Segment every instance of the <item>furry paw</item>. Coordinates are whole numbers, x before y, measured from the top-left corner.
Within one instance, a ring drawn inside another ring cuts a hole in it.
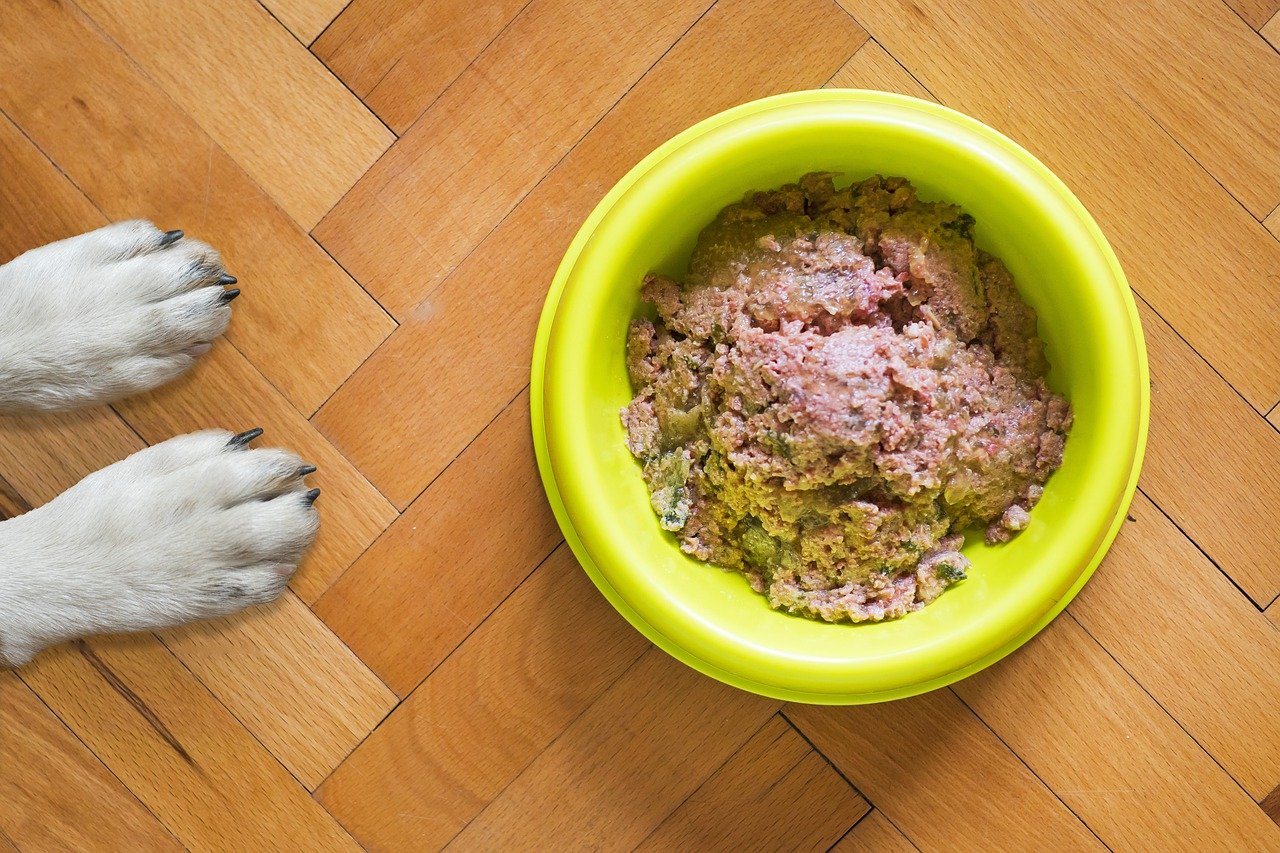
[[[105,403],[159,386],[185,372],[225,329],[231,317],[229,303],[240,291],[223,287],[235,283],[212,248],[177,231],[163,232],[148,222],[128,220],[35,249],[0,267],[0,411],[62,410]]]
[[[44,647],[87,634],[159,629],[197,619],[226,615],[255,604],[271,601],[281,593],[317,533],[319,518],[313,505],[320,490],[307,488],[303,478],[316,470],[289,452],[246,447],[262,430],[233,435],[224,431],[208,431],[181,436],[146,449],[89,476],[46,505],[0,525],[0,661],[19,666]]]

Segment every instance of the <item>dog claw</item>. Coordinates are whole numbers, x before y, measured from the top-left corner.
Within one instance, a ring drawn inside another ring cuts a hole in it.
[[[317,469],[316,465],[308,464],[299,468],[297,472],[297,476],[304,477],[315,472]]]
[[[249,443],[263,434],[263,428],[257,427],[233,436],[228,442],[228,447],[235,448],[243,448]]]
[[[236,288],[232,288],[223,292],[220,298],[223,303],[228,303],[240,295],[240,289]]]
[[[322,491],[318,488],[313,488],[304,494],[304,499],[308,505],[313,505]]]
[[[184,236],[184,232],[181,230],[173,230],[165,233],[162,237],[159,244],[162,247],[167,247],[180,239]]]
[[[238,281],[237,277],[223,273],[218,280],[218,285],[224,286],[236,284]]]

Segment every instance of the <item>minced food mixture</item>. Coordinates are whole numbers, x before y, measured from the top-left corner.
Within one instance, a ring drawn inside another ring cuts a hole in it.
[[[743,574],[774,608],[829,621],[885,619],[917,610],[966,575],[962,529],[985,524],[987,542],[1003,542],[1025,527],[1047,477],[1059,466],[1071,417],[1069,405],[1045,385],[1046,364],[1033,310],[1022,302],[1002,261],[973,246],[974,220],[953,204],[920,201],[906,179],[874,177],[837,191],[831,174],[810,174],[780,189],[756,192],[723,210],[700,236],[684,283],[653,273],[645,278],[642,298],[656,306],[656,319],[635,319],[627,341],[627,363],[636,398],[622,411],[629,450],[640,460],[659,521],[695,557]]]

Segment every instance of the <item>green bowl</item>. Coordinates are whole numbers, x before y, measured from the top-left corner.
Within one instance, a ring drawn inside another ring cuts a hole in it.
[[[1123,522],[1136,485],[1146,438],[1149,402],[1147,361],[1137,310],[1120,265],[1095,222],[1066,186],[1024,149],[974,119],[925,101],[883,92],[827,90],[786,94],[743,105],[707,119],[661,146],[626,175],[593,211],[572,243],[549,290],[536,338],[531,381],[532,430],[543,483],[564,535],[587,573],[617,610],[649,639],[683,662],[726,683],[769,696],[808,703],[854,704],[906,697],[945,685],[986,667],[1024,643],[1061,611],[1092,574]],[[810,170],[840,172],[850,181],[875,173],[906,176],[925,198],[954,201],[976,218],[979,245],[1005,260],[1025,300],[1036,309],[1051,365],[1050,384],[1071,401],[1076,416],[1061,468],[1051,477],[1028,529],[1003,546],[969,542],[970,577],[924,609],[897,620],[856,625],[819,623],[772,610],[741,576],[689,558],[656,522],[638,465],[626,449],[618,412],[632,397],[624,360],[627,325],[638,309],[641,278],[651,269],[682,277],[699,230],[747,190],[779,186]]]

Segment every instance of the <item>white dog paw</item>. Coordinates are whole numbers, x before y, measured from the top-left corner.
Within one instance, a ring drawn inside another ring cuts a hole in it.
[[[282,592],[316,534],[319,521],[314,505],[320,489],[308,489],[303,478],[316,469],[283,450],[247,448],[261,429],[234,436],[224,431],[207,431],[173,438],[90,475],[43,507],[0,525],[0,658],[17,665],[43,647],[87,634],[159,629],[198,619],[231,614],[251,605],[271,601]]]
[[[0,267],[0,410],[19,411],[67,409],[104,403],[159,386],[185,372],[225,329],[231,317],[229,304],[240,292],[224,287],[237,281],[225,271],[218,253],[206,244],[185,237],[181,231],[162,232],[149,222],[127,221],[34,249]]]

